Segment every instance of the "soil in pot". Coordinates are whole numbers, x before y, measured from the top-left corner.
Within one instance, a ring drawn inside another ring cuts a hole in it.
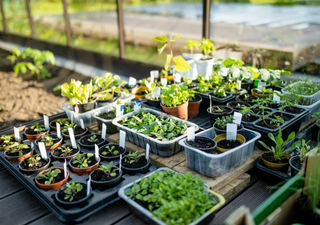
[[[282,164],[289,163],[289,159],[285,158],[286,159],[276,160],[274,158],[273,153],[264,153],[262,156],[264,160],[269,161],[267,162]]]
[[[256,124],[256,125],[270,129],[275,129],[281,127],[276,123],[270,124],[270,121],[272,120],[268,119],[264,119],[266,120],[262,120],[257,123]]]
[[[277,113],[273,113],[270,117],[276,119],[275,116],[276,116],[280,117],[284,119],[284,121],[288,121],[294,118],[294,116],[288,114],[284,114],[284,112],[282,116],[281,114],[283,113],[279,112],[275,112]]]
[[[84,133],[88,130],[85,129],[82,129],[81,126],[77,125],[76,124],[73,128],[74,131],[74,135],[79,135]],[[62,135],[66,135],[69,136],[69,132],[67,131],[62,133],[64,134]]]
[[[192,103],[200,101],[202,98],[200,96],[196,95],[195,94],[195,98],[191,101],[189,99],[189,103]]]
[[[219,129],[222,130],[226,131],[227,127],[226,129],[226,125],[224,128],[220,127],[215,124],[214,127]],[[243,125],[242,127],[239,123],[237,126],[237,129],[238,131],[243,128]]]
[[[99,170],[96,170],[92,173],[91,178],[96,181],[109,181],[114,179],[118,177],[119,175],[119,170],[115,171],[116,175],[117,176],[109,176],[104,172],[102,170],[98,169]],[[112,167],[112,169],[116,169],[118,168]]]
[[[126,150],[118,145],[108,145],[104,147],[99,149],[99,153],[104,156],[110,156],[108,157],[115,156],[119,156],[119,155],[124,153],[125,151]],[[110,152],[108,149],[108,148],[112,150]]]
[[[43,134],[49,131],[46,130],[44,131],[34,131],[35,128],[32,128],[30,127],[26,129],[25,132],[27,135],[32,135]]]
[[[298,114],[299,114],[305,111],[305,109],[296,107],[285,107],[285,111],[289,113]]]
[[[78,192],[74,195],[73,196],[73,200],[71,202],[73,202],[75,202],[87,197],[87,187],[85,186],[83,186],[82,190]],[[64,192],[65,189],[60,189],[59,193],[58,194],[58,198],[62,201],[66,202],[70,202],[68,198],[66,201],[65,199],[66,195]]]
[[[140,157],[138,161],[130,164],[130,163],[124,161],[126,160],[122,159],[122,164],[124,167],[131,168],[140,168],[146,166],[148,162],[147,161],[145,157],[146,156],[141,156],[143,157]]]
[[[259,119],[259,117],[254,115],[249,115],[251,116],[246,116],[248,117],[244,116],[242,117],[242,121],[247,122],[253,122]]]
[[[22,156],[26,154],[31,152],[32,151],[33,151],[29,145],[27,145],[27,148],[23,148],[19,153],[18,151],[13,153],[10,151],[16,149],[17,146],[10,148],[7,152],[6,150],[6,155],[9,156]],[[20,152],[22,152],[22,155],[19,155]]]
[[[24,160],[20,163],[20,167],[25,170],[36,170],[45,166],[48,164],[48,160],[43,159],[42,160],[41,156],[37,155],[36,156],[32,156]],[[40,157],[41,159],[36,161],[38,162],[37,163],[32,165],[33,166],[29,166],[29,163],[28,162],[30,158],[37,158],[35,157]]]
[[[257,96],[247,95],[240,95],[236,97],[236,100],[240,101],[251,102],[253,102],[251,101],[259,98]]]
[[[240,146],[242,143],[237,140],[221,140],[223,141],[219,141],[217,144],[217,146],[223,149],[230,149]]]
[[[71,145],[64,145],[59,147],[58,147],[54,149],[51,153],[53,155],[59,157],[66,157],[71,156],[75,154],[80,150],[77,149],[73,149]],[[68,148],[72,150],[73,151],[66,151],[64,150]]]
[[[205,149],[207,148],[211,148],[215,146],[215,144],[212,140],[212,142],[207,142],[209,141],[205,139],[205,140],[197,138],[195,138],[195,141],[187,140],[186,143],[195,148]]]
[[[257,114],[261,115],[262,114],[262,110],[258,107],[254,108],[252,108],[252,111],[255,113],[253,114]],[[264,111],[265,115],[266,115],[271,112],[273,111],[269,109],[265,109]]]
[[[54,177],[51,183],[52,184],[57,183],[65,179],[64,175],[64,171],[62,171],[55,177]],[[38,182],[42,184],[45,184],[45,181],[48,181],[48,179],[43,178],[45,179],[37,179]],[[53,169],[52,172],[54,169],[53,167]]]
[[[273,108],[273,109],[281,107],[280,106],[280,104],[274,104],[276,103],[272,104],[268,103],[270,104],[266,104],[266,107]]]
[[[247,106],[247,107],[251,107],[252,106],[248,103],[244,102],[230,102],[226,105],[236,110],[242,110],[242,107]]]
[[[0,140],[0,147],[5,147],[10,146],[13,144],[11,143],[16,143],[14,135],[13,137],[11,137],[8,143],[4,143],[5,140],[1,139]]]
[[[116,118],[116,110],[113,110],[105,113],[103,113],[97,116],[103,119],[108,120]],[[128,111],[128,106],[125,105],[124,112],[124,114],[126,114],[133,111],[133,107],[129,106],[130,107]]]
[[[98,163],[98,161],[96,160],[94,155],[92,156],[87,160],[87,164],[88,166],[87,168],[92,166]],[[77,162],[74,162],[74,159],[72,159],[71,164],[73,167],[79,168],[81,168],[77,166],[79,165],[80,167],[81,163]],[[84,155],[87,157],[87,154]],[[83,154],[82,155],[83,157]]]
[[[214,113],[220,114],[223,113],[227,113],[232,111],[232,109],[226,107],[222,107],[212,106],[211,108],[211,112],[209,107],[209,112]]]
[[[86,136],[86,138],[81,139],[81,142],[80,143],[84,145],[90,145],[99,144],[105,141],[103,140],[105,139],[102,139],[101,135],[96,135],[96,139],[95,137],[96,140],[91,142],[92,141],[87,140],[95,134],[93,134],[91,135]]]
[[[292,165],[299,170],[301,170],[301,168],[303,164],[300,160],[300,158],[299,158],[296,160],[292,161]]]

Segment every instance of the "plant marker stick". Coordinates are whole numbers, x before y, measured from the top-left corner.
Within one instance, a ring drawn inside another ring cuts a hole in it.
[[[124,112],[124,105],[122,104],[120,105],[116,105],[116,117],[122,116]]]
[[[175,76],[174,80],[175,78],[175,82],[180,83],[181,81],[181,75],[178,73],[176,73]]]
[[[275,93],[279,93],[280,95],[280,92],[276,91],[274,91],[273,96],[273,101],[276,102],[276,103],[281,101],[281,98]]]
[[[237,80],[237,89],[240,90],[241,90],[241,80]]]
[[[44,115],[43,117],[44,121],[45,129],[48,130],[50,129],[49,123],[49,119],[48,116]]]
[[[18,128],[14,127],[14,131],[15,141],[18,142],[20,137],[19,130]]]
[[[161,84],[166,87],[167,85],[167,79],[165,78],[161,78]]]
[[[84,123],[83,119],[80,119],[80,124],[82,129],[85,129]]]
[[[121,172],[121,168],[122,160],[122,155],[120,153],[119,166],[119,174]]]
[[[102,127],[102,137],[105,141],[106,139],[106,131],[107,127],[103,122]]]
[[[77,147],[75,138],[73,128],[68,128],[70,138],[73,149],[77,149]]]
[[[190,141],[195,141],[195,129],[192,125],[192,127],[187,128],[187,140]]]
[[[145,155],[147,162],[149,160],[149,156],[150,146],[147,142],[146,147],[146,155]]]
[[[47,160],[47,155],[45,147],[45,143],[43,142],[39,142],[38,144],[41,155],[41,157],[46,160]]]
[[[89,196],[91,187],[91,181],[90,176],[87,182],[87,196]]]
[[[226,134],[227,140],[236,140],[237,130],[237,124],[227,124],[227,136]]]
[[[74,116],[75,115],[71,114],[71,122],[73,125],[74,121]]]
[[[99,155],[99,148],[95,143],[95,157],[98,162],[100,158]]]
[[[212,113],[212,108],[211,95],[209,95],[210,103],[210,113]]]
[[[154,93],[154,96],[152,97],[156,98],[160,98],[161,89],[159,86]]]
[[[234,112],[234,118],[233,123],[240,125],[241,123],[242,118],[242,114],[237,112]]]
[[[154,70],[150,71],[150,76],[156,79],[160,78],[159,77],[159,71],[157,70]]]
[[[56,122],[57,136],[60,140],[61,138],[61,132],[60,123]]]
[[[120,131],[120,137],[119,146],[125,149],[125,144],[126,132],[125,132],[121,130]]]
[[[67,175],[67,163],[65,158],[64,167],[64,176],[66,179]]]
[[[34,144],[35,143],[31,142],[31,149],[34,149]]]
[[[136,79],[132,77],[129,77],[129,81],[128,85],[131,86],[135,86],[136,84]]]
[[[141,107],[141,100],[138,100],[134,102],[134,112],[139,112]]]

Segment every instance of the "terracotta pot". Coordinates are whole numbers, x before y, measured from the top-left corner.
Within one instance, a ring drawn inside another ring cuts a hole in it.
[[[3,147],[0,147],[0,151],[3,151],[8,149],[12,147],[21,143],[21,139],[19,136],[19,141],[14,143],[15,144]],[[0,137],[1,140],[3,138],[1,137]]]
[[[54,143],[54,144],[49,146],[45,146],[46,151],[47,150],[51,150],[54,149],[59,146],[60,146],[62,142],[62,137],[59,142]],[[36,138],[35,143],[39,149],[38,143],[42,141],[40,140],[44,137],[41,137],[37,139]],[[59,138],[55,135],[47,135],[55,138]]]
[[[257,96],[261,98],[265,98],[269,97],[270,94],[261,94],[257,93],[257,92],[254,88],[253,90],[252,88],[251,93],[253,96]]]
[[[225,152],[231,149],[226,149],[218,147],[218,142],[219,142],[226,139],[226,133],[222,133],[224,134],[221,134],[215,137],[214,140],[215,142],[216,140],[217,145],[216,149],[221,152]],[[244,144],[246,141],[245,137],[240,134],[237,134],[236,139],[238,141],[242,144]]]
[[[136,95],[136,93],[140,92],[144,92],[149,90],[149,88],[145,86],[141,86],[143,87],[137,87],[133,89],[131,93],[135,95],[135,98],[140,99],[144,99],[146,97],[147,93],[143,95]]]
[[[195,97],[200,97],[200,100],[194,102],[190,102],[189,100],[188,111],[188,117],[191,118],[196,118],[198,116],[199,112],[200,105],[202,101],[202,97],[198,95],[198,96]]]
[[[66,120],[70,122],[71,124],[71,119],[65,118],[59,118],[61,119],[57,119],[50,122],[50,129],[55,130],[56,132],[57,128],[53,126],[51,125],[55,123],[59,120]],[[62,131],[62,126],[60,126],[60,127]]]
[[[100,161],[100,156],[98,162],[96,164],[86,168],[78,168],[73,166],[72,163],[75,159],[77,157],[75,157],[69,161],[69,165],[72,171],[81,176],[81,175],[86,174],[90,174],[90,173],[98,168]],[[83,156],[83,154],[80,155]]]
[[[166,107],[161,104],[163,103],[160,103],[160,104],[162,108],[167,114],[177,117],[181,119],[187,120],[188,118],[188,101],[183,104],[179,106],[173,107]]]
[[[286,163],[273,163],[266,160],[262,157],[263,155],[268,153],[272,153],[271,151],[267,151],[266,153],[265,151],[261,157],[261,160],[264,165],[268,168],[276,171],[284,171],[287,167],[288,169],[289,163],[290,162]],[[289,154],[285,153],[284,152],[284,157],[287,157],[285,158],[289,159],[292,157]]]
[[[8,156],[6,153],[12,149],[7,149],[4,153],[6,158],[10,161],[14,163],[15,162],[21,161],[24,160],[24,159],[29,157],[32,156],[34,151],[31,149],[32,150],[28,153],[22,156]],[[29,144],[28,146],[31,148],[31,147]]]
[[[37,179],[39,175],[44,173],[48,172],[49,169],[47,169],[43,171],[38,174],[35,179],[36,184],[42,189],[46,191],[47,191],[52,189],[57,190],[63,185],[67,183],[69,177],[69,173],[67,169],[67,177],[62,180],[61,181],[56,183],[52,183],[48,185],[39,183]],[[64,174],[64,168],[58,167],[52,167],[52,170],[56,169],[60,169]]]
[[[48,134],[49,134],[50,130],[47,130],[46,132],[39,134],[31,135],[27,134],[24,130],[24,133],[28,140],[33,141],[40,137],[44,136]]]

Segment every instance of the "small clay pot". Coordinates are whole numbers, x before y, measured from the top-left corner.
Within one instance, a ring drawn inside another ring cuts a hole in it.
[[[200,100],[196,101],[189,101],[188,110],[188,117],[191,118],[196,118],[198,116],[199,112],[200,105],[202,101],[202,97],[200,95],[196,95],[196,98],[199,98],[200,96]]]
[[[148,91],[149,89],[149,88],[145,86],[143,86],[139,87],[133,88],[131,93],[135,95],[135,98],[140,99],[145,99],[145,98],[147,94],[147,93],[143,95],[137,95],[136,93]]]
[[[265,154],[272,153],[271,151],[267,151],[266,153],[265,151],[261,157],[261,160],[264,165],[268,168],[276,171],[282,171],[286,170],[287,167],[288,169],[289,163],[290,162],[286,163],[273,163],[266,160],[262,157]],[[289,159],[292,157],[289,154],[285,153],[284,152],[284,157],[287,157],[285,158]]]
[[[222,133],[224,134],[221,134],[215,137],[214,140],[218,145],[218,141],[219,142],[223,140],[226,140],[226,133]],[[240,134],[237,134],[236,139],[238,141],[242,144],[244,144],[246,141],[245,137]],[[216,149],[221,152],[225,152],[231,149],[226,149],[218,147],[218,146],[217,144]]]
[[[39,187],[44,190],[47,191],[52,189],[57,190],[63,185],[67,183],[69,177],[69,173],[67,169],[67,177],[60,181],[56,183],[52,183],[48,185],[39,183],[37,179],[39,175],[45,173],[49,171],[49,169],[47,169],[41,172],[36,176],[35,181],[38,186]],[[64,168],[58,167],[53,167],[52,170],[56,169],[60,169],[64,174]]]
[[[11,150],[12,149],[7,149],[4,153],[6,158],[10,161],[14,163],[15,162],[22,161],[26,158],[28,158],[33,155],[34,150],[32,149],[30,149],[32,150],[24,155],[20,156],[9,156],[8,157],[7,152]],[[28,146],[31,148],[31,147],[29,144]]]
[[[86,174],[90,174],[90,173],[98,168],[100,161],[100,156],[98,162],[96,164],[86,168],[79,168],[72,165],[72,163],[75,159],[77,157],[75,157],[73,158],[69,161],[69,165],[72,171],[77,174],[81,176],[82,175]],[[83,156],[83,154],[80,155]]]
[[[50,130],[48,130],[44,132],[39,134],[30,135],[28,134],[24,131],[24,133],[28,140],[32,141],[36,140],[36,139],[46,135],[49,134]]]
[[[47,150],[51,150],[56,148],[56,147],[60,146],[62,142],[62,138],[57,142],[56,142],[52,145],[46,146],[45,144],[45,149]],[[42,141],[40,140],[45,137],[43,136],[44,137],[39,137],[39,138],[35,140],[35,143],[39,149],[38,143]],[[55,135],[47,135],[55,138],[59,138]]]
[[[0,151],[4,151],[12,147],[21,143],[21,137],[19,137],[19,141],[14,143],[15,144],[7,146],[1,147],[0,146]],[[1,140],[3,138],[1,137],[0,137]]]
[[[66,120],[70,122],[71,124],[71,120],[67,118],[59,118],[61,119],[57,119],[50,122],[50,128],[51,130],[55,130],[56,132],[57,128],[54,126],[52,125],[54,124],[59,120]],[[63,127],[64,126],[60,126],[61,130]]]
[[[161,106],[164,111],[168,114],[176,117],[181,119],[188,120],[188,102],[187,100],[184,104],[174,107],[167,107],[163,105],[160,103]]]

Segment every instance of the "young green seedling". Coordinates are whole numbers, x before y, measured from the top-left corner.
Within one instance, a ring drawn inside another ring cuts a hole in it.
[[[72,148],[64,146],[60,146],[62,147],[58,147],[57,149],[61,150],[62,154],[60,154],[60,157],[64,157],[69,155],[73,150]]]
[[[90,142],[97,142],[98,140],[97,136],[96,135],[92,135],[92,137],[91,135],[89,139],[86,139]]]
[[[105,148],[106,150],[102,152],[102,155],[107,155],[109,153],[113,153],[115,155],[119,154],[119,151],[115,150],[114,152],[115,146],[111,146],[110,148],[110,146],[106,146]]]
[[[32,124],[31,130],[32,128],[35,132],[39,133],[43,133],[41,132],[46,131],[45,126],[44,125],[40,125],[38,123]]]
[[[37,180],[46,179],[45,184],[47,185],[51,184],[54,178],[58,176],[59,173],[61,173],[61,170],[60,169],[56,169],[52,171],[52,168],[49,168],[48,172],[41,174],[38,175]]]
[[[28,165],[29,167],[38,166],[40,164],[40,160],[43,159],[39,156],[34,156],[36,157],[31,157],[27,159]]]
[[[124,156],[124,162],[125,162],[130,164],[137,163],[142,156],[145,156],[145,153],[140,153],[140,154],[137,152],[133,152],[129,153],[130,154]]]
[[[103,171],[108,177],[113,177],[117,176],[116,170],[117,172],[119,169],[111,167],[113,166],[113,161],[111,161],[108,166],[106,165],[99,165],[99,170]]]
[[[4,144],[11,145],[12,145],[16,142],[13,141],[12,143],[11,140],[14,136],[15,135],[2,135],[1,137]]]
[[[83,189],[83,186],[79,183],[74,184],[76,183],[68,183],[67,182],[66,187],[64,191],[65,195],[64,200],[69,200],[71,203],[73,200],[73,199],[77,194],[78,193]]]
[[[217,127],[223,130],[226,129],[226,125],[229,123],[233,123],[234,118],[231,114],[230,116],[223,116],[222,118],[218,118],[214,121],[216,121],[216,127]]]
[[[50,146],[54,144],[54,141],[59,140],[56,138],[54,138],[50,136],[46,136],[40,140],[42,141],[40,142],[44,142],[46,146]]]
[[[301,148],[300,145],[300,140],[299,143],[297,145],[296,149],[300,154],[300,159],[301,163],[303,163],[305,159],[306,154],[310,151],[311,147],[311,146],[307,144],[311,141],[310,139],[307,143],[305,139],[302,139],[301,144]]]
[[[242,106],[241,109],[243,110],[238,111],[245,116],[246,120],[248,120],[248,116],[252,116],[251,115],[250,113],[254,113],[251,109],[250,107],[246,106]]]
[[[76,159],[71,163],[74,164],[78,164],[77,167],[80,168],[87,168],[88,166],[88,161],[91,157],[95,156],[91,153],[84,154],[82,157],[80,153],[79,152],[76,156]]]
[[[280,125],[284,123],[284,119],[279,116],[274,115],[275,119],[272,119],[270,122],[270,124],[276,124],[277,127],[282,126]]]
[[[29,146],[24,144],[20,144],[16,146],[15,145],[14,149],[13,149],[9,152],[14,153],[18,152],[20,157],[21,156],[23,155],[23,151],[24,149],[28,149],[29,147]]]
[[[194,48],[198,50],[200,45],[201,44],[197,41],[191,40],[190,39],[186,42],[185,47],[188,51],[190,51],[191,54],[193,54],[193,50]]]

